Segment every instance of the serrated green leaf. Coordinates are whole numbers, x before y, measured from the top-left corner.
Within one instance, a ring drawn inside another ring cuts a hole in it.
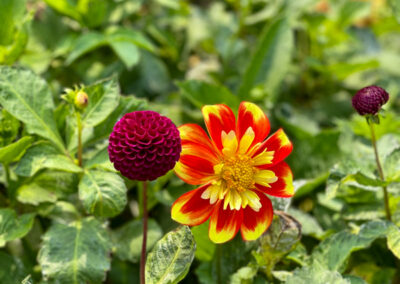
[[[256,276],[257,272],[257,267],[253,266],[246,266],[241,268],[231,276],[230,281],[231,284],[249,284],[253,283],[253,278]]]
[[[125,224],[121,227],[115,230],[112,234],[112,238],[115,248],[115,253],[118,258],[125,261],[128,260],[132,262],[138,262],[140,258],[141,252],[141,246],[143,238],[143,224],[141,220],[134,220],[136,221],[131,221]],[[157,241],[161,238],[163,234],[161,229],[155,220],[149,218],[148,223],[147,239],[146,250],[148,251],[152,248]]]
[[[386,181],[390,183],[393,182],[400,182],[400,148],[398,148],[391,153],[385,158],[383,166],[383,169],[385,176]]]
[[[115,41],[122,42],[130,43],[142,48],[143,48],[151,52],[155,52],[156,48],[152,42],[144,35],[139,31],[135,30],[131,28],[118,27],[117,29],[112,30],[107,33],[108,40],[110,43]]]
[[[44,142],[40,142],[35,145],[27,150],[25,154],[19,162],[15,171],[18,175],[28,177],[32,176],[40,170],[46,168],[50,169],[54,169],[67,172],[78,173],[82,171],[82,169],[74,163],[71,159],[64,155],[59,153],[51,144]]]
[[[182,94],[192,103],[197,107],[200,108],[204,105],[224,103],[233,108],[237,109],[240,103],[238,97],[231,93],[226,87],[219,85],[211,84],[206,82],[193,80],[187,80],[189,81],[180,82],[176,83],[180,89]]]
[[[127,189],[123,180],[119,175],[115,173],[96,170],[87,170],[85,173],[79,184],[79,197],[82,202],[84,207],[87,212],[96,216],[107,217],[112,217],[117,215],[123,210],[127,203],[127,195],[126,197]]]
[[[40,203],[49,202],[54,203],[57,199],[66,197],[71,193],[75,192],[78,182],[78,177],[74,174],[65,172],[57,171],[44,171],[31,179],[27,182],[21,185],[16,191],[16,199],[20,202],[26,204],[39,205]]]
[[[80,22],[82,20],[81,16],[75,7],[76,6],[70,5],[71,1],[67,0],[45,0],[46,3],[52,8],[58,12],[62,14],[70,17]]]
[[[32,144],[33,138],[29,136],[24,136],[26,137],[23,137],[17,141],[7,146],[0,148],[0,162],[3,163],[9,164],[9,163],[18,161],[25,153],[26,149]]]
[[[238,96],[241,100],[247,98],[252,88],[261,82],[266,86],[269,94],[274,96],[282,80],[285,75],[290,63],[293,46],[293,35],[287,19],[282,17],[271,25],[266,26],[260,37],[253,55],[251,58],[242,78],[238,91]]]
[[[24,266],[22,262],[18,259],[2,251],[0,251],[0,283],[9,284],[13,284],[18,283],[22,281],[26,275],[26,271]]]
[[[302,268],[295,270],[292,276],[288,277],[286,284],[311,284],[309,283],[316,284],[351,284],[351,282],[343,278],[340,273],[334,271],[330,271],[317,266],[310,267],[306,266]]]
[[[18,217],[13,209],[5,208],[0,210],[0,247],[2,247],[9,241],[24,237],[31,229],[33,224],[35,214],[24,214]]]
[[[89,99],[88,105],[83,114],[82,118],[82,122],[85,127],[93,127],[97,125],[106,119],[114,110],[118,106],[120,95],[120,91],[117,80],[114,76],[112,79],[101,81],[89,86],[85,87],[84,90],[88,95]]]
[[[49,280],[54,280],[58,283],[63,284],[72,284],[97,283],[104,280],[106,271],[110,269],[110,261],[109,257],[110,251],[110,241],[105,230],[99,222],[91,217],[68,224],[61,224],[59,223],[53,224],[43,237],[43,243],[38,256],[38,260],[41,266],[43,277]]]
[[[390,222],[380,221],[371,221],[361,226],[359,232],[355,234],[345,231],[340,232],[333,235],[321,242],[314,250],[311,257],[312,263],[316,263],[322,267],[331,270],[341,271],[345,269],[346,261],[352,252],[358,250],[366,248],[375,240],[385,236],[390,226]]]
[[[4,66],[0,66],[0,104],[16,118],[25,123],[29,133],[33,133],[48,139],[54,143],[60,150],[64,151],[65,147],[57,128],[53,115],[54,105],[52,95],[46,82],[31,71],[22,69]]]
[[[400,230],[397,226],[393,225],[392,225],[388,231],[387,236],[387,241],[388,247],[399,260],[400,258]]]
[[[4,109],[0,112],[0,146],[3,147],[8,145],[13,141],[16,139],[20,125],[20,122]]]
[[[190,230],[187,226],[182,226],[176,230],[168,233],[159,241],[158,241],[153,249],[149,254],[147,258],[145,270],[146,278],[146,283],[152,284],[155,283],[159,284],[168,283],[177,283],[184,278],[188,271],[195,255],[196,245],[192,234]]]
[[[315,218],[313,216],[302,211],[294,208],[289,208],[288,213],[292,216],[302,225],[302,229],[301,231],[303,235],[309,235],[317,238],[321,238],[323,236],[324,232],[322,228]]]

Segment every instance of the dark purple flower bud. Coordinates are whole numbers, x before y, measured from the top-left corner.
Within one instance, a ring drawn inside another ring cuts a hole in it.
[[[116,169],[120,171],[122,175],[130,179],[143,181],[148,180],[153,180],[165,174],[174,167],[180,156],[181,148],[181,141],[178,129],[170,119],[153,111],[135,111],[124,115],[115,125],[109,139],[108,153],[111,161]]]
[[[377,86],[369,86],[361,89],[353,96],[352,101],[353,106],[360,115],[366,115],[368,114],[375,115],[388,100],[390,95],[382,88]]]

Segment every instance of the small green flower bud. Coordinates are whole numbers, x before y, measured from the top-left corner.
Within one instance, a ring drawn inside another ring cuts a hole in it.
[[[88,103],[88,95],[83,91],[79,91],[78,93],[77,91],[74,101],[75,106],[79,109],[83,109],[87,107]]]

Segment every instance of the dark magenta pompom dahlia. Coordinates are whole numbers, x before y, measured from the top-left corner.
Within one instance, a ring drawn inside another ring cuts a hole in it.
[[[382,88],[377,86],[369,86],[361,89],[353,96],[352,101],[353,106],[360,115],[366,115],[368,114],[375,115],[388,100],[390,95]]]
[[[144,181],[149,180],[153,180],[165,174],[174,167],[180,156],[181,148],[181,141],[178,129],[170,119],[153,111],[135,111],[124,115],[115,125],[109,139],[108,153],[111,161],[116,169],[120,171],[122,175],[130,179]]]

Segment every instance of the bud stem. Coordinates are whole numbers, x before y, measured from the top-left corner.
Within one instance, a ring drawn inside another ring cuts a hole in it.
[[[381,181],[385,181],[383,170],[380,161],[378,153],[378,151],[376,143],[376,138],[374,128],[374,122],[370,121],[369,122],[367,118],[367,122],[370,128],[372,145],[373,145],[375,157],[376,162],[378,171]],[[382,187],[384,195],[384,203],[385,207],[386,217],[390,222],[391,220],[391,214],[389,206],[389,199],[388,195],[387,186],[386,185],[382,186]]]
[[[145,284],[145,273],[146,253],[147,233],[147,223],[148,219],[147,204],[147,181],[144,181],[143,184],[142,192],[143,196],[142,202],[143,210],[143,234],[142,247],[140,265],[140,284]]]
[[[78,164],[81,168],[82,166],[82,146],[82,128],[81,116],[79,111],[76,111],[77,122],[78,138]]]

